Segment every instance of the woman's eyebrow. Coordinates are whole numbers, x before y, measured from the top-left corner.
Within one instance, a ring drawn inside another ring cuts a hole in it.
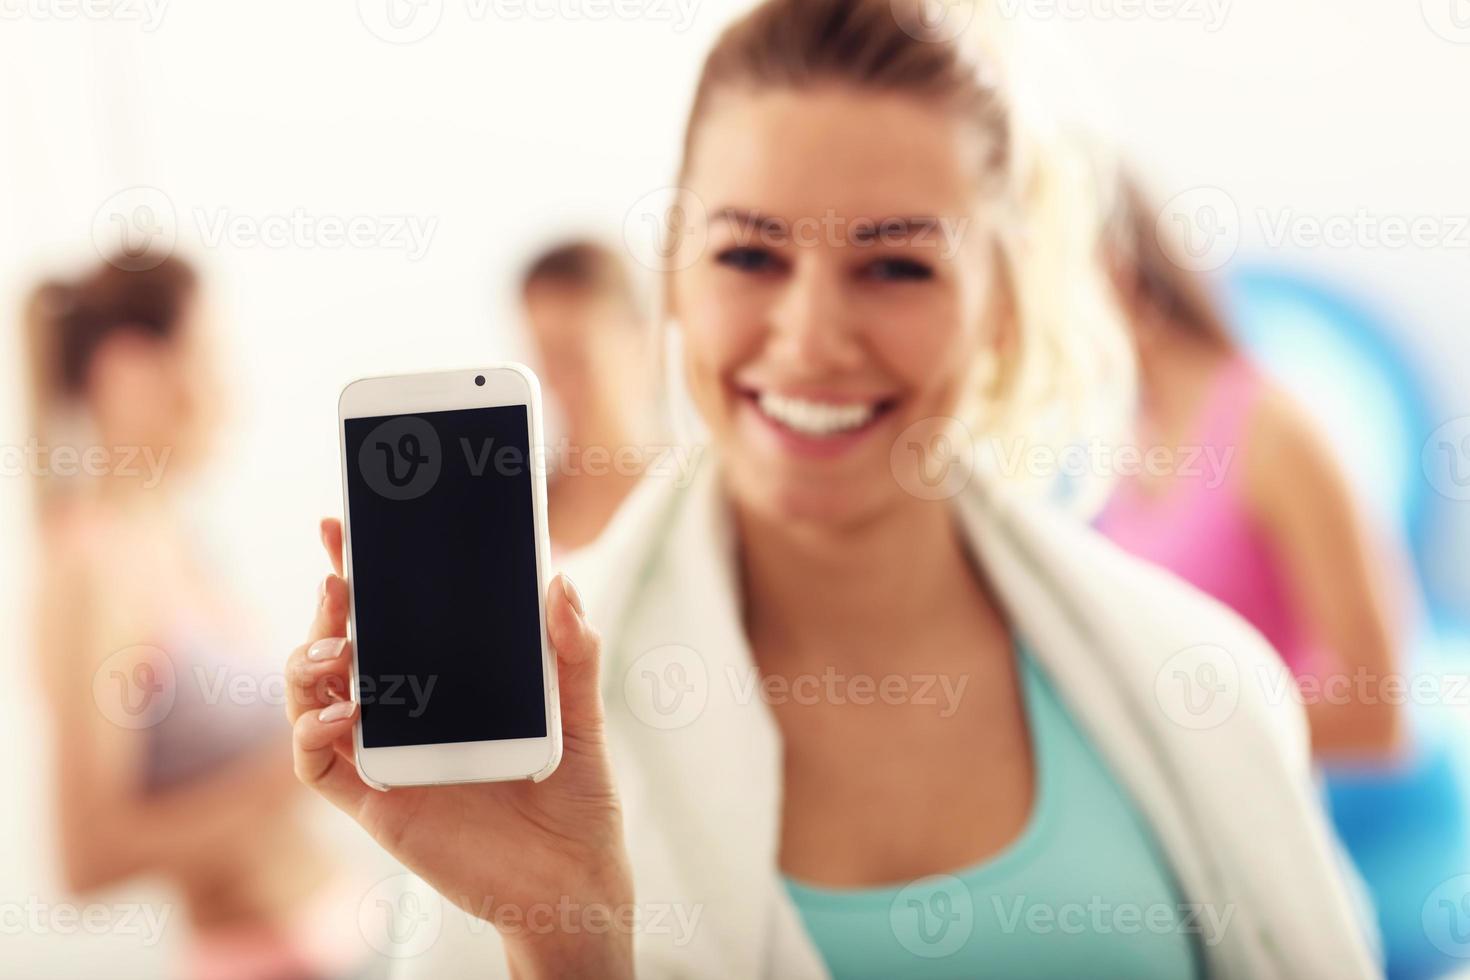
[[[940,220],[932,216],[899,216],[879,219],[854,219],[851,226],[849,237],[856,244],[866,244],[880,240],[907,239],[916,235],[932,233],[940,225]]]
[[[715,220],[722,220],[745,229],[768,235],[781,236],[788,230],[785,220],[740,207],[728,206],[717,210],[714,215]]]
[[[836,230],[851,244],[867,245],[875,242],[888,243],[930,235],[941,226],[941,218],[927,215],[858,218],[838,222]],[[767,215],[755,210],[734,206],[725,206],[714,211],[713,219],[734,225],[748,233],[752,232],[772,240],[781,240],[789,233],[791,225],[785,219]]]

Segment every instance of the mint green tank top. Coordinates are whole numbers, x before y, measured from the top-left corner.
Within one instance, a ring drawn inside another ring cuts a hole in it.
[[[1046,675],[1023,648],[1018,653],[1036,772],[1036,790],[1031,817],[1020,837],[999,854],[971,867],[890,887],[833,890],[787,879],[786,886],[813,941],[835,978],[883,980],[1093,978],[1189,980],[1200,976],[1199,943],[1218,940],[1229,919],[1209,910],[1187,905],[1147,824],[1057,697]]]

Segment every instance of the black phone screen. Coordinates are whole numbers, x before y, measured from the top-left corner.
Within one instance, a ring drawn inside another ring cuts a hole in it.
[[[345,419],[344,426],[363,745],[368,748],[546,737],[537,559],[527,407],[517,405]]]

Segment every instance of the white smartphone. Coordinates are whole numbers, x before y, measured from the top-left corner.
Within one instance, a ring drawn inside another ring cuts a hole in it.
[[[347,385],[339,399],[345,526],[345,572],[350,594],[349,635],[353,657],[352,694],[361,706],[355,733],[356,765],[364,781],[376,787],[545,778],[559,765],[562,747],[556,661],[545,630],[548,548],[539,384],[529,368],[507,363],[465,370],[363,379]]]

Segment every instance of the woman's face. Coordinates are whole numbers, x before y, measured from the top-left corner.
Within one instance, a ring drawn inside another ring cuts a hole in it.
[[[223,406],[215,355],[203,326],[201,304],[194,299],[171,337],[163,339],[128,330],[113,333],[97,351],[89,375],[89,401],[103,438],[109,445],[146,447],[159,454],[166,452],[169,468],[197,463],[207,452]]]
[[[714,103],[697,130],[686,174],[686,225],[669,287],[671,311],[683,327],[688,385],[724,462],[727,483],[738,504],[776,518],[848,524],[915,501],[895,469],[916,422],[953,414],[982,347],[997,343],[994,245],[979,188],[981,149],[975,129],[949,112],[904,96],[833,90],[728,93]]]
[[[596,407],[593,389],[603,375],[625,360],[623,349],[632,346],[639,338],[635,314],[629,303],[620,296],[599,291],[571,289],[553,284],[533,286],[525,296],[524,307],[526,318],[540,357],[540,370],[548,386],[565,408],[576,413]]]

